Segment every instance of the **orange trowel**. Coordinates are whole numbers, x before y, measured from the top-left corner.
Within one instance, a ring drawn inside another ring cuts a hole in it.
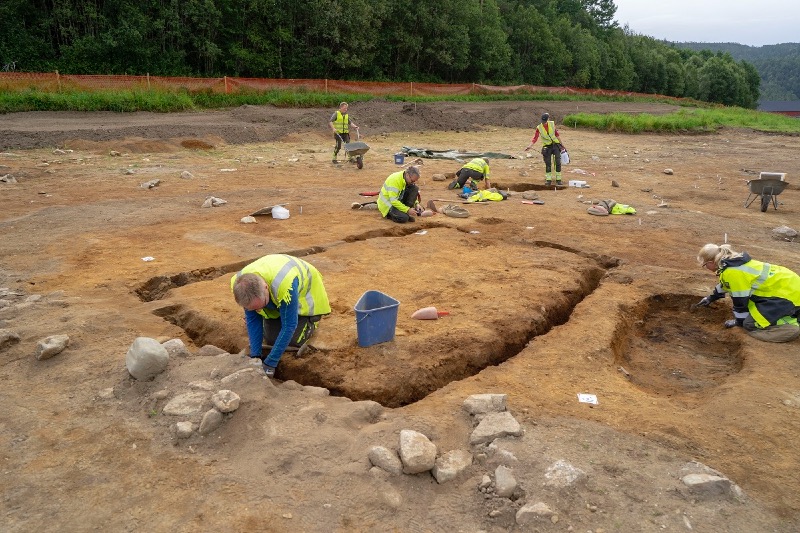
[[[436,307],[426,307],[416,310],[411,316],[412,319],[427,320],[434,320],[444,316],[448,316],[450,312],[444,311],[438,311]]]

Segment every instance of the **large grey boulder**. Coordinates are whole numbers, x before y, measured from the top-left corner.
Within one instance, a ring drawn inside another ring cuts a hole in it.
[[[151,379],[162,372],[167,368],[169,357],[167,350],[164,346],[154,339],[145,337],[138,337],[133,342],[126,355],[126,367],[130,374],[137,380],[144,381]]]

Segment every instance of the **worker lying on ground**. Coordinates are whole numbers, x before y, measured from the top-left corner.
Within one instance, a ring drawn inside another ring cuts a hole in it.
[[[718,299],[724,298],[727,292],[732,296],[734,318],[725,322],[725,327],[742,326],[748,334],[757,339],[769,342],[786,342],[796,339],[800,334],[798,319],[800,312],[800,276],[785,267],[753,260],[747,252],[736,253],[729,245],[706,244],[699,251],[697,261],[703,267],[717,274],[720,279],[712,294],[703,298],[696,306],[701,307],[707,306]]]
[[[321,317],[330,313],[331,309],[321,274],[313,265],[301,259],[282,254],[275,254],[265,256],[246,266],[231,279],[231,288],[236,302],[244,308],[250,350],[248,356],[261,358],[266,376],[273,376],[283,353],[290,346],[298,348],[298,355],[314,333]],[[262,354],[262,338],[265,345],[271,348],[266,358]]]
[[[489,179],[490,171],[487,157],[473,159],[464,165],[456,173],[456,178],[448,185],[448,189],[463,189],[468,180],[470,180],[470,189],[475,190],[479,187],[483,189],[487,189],[491,187]]]
[[[416,183],[420,176],[420,170],[415,166],[410,166],[406,170],[393,173],[385,180],[377,200],[378,208],[383,217],[398,223],[415,222],[414,216],[422,214],[422,209],[419,203],[419,189]]]

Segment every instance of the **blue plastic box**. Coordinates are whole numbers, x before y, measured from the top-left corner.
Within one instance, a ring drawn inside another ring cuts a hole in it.
[[[394,338],[398,313],[399,301],[379,291],[369,290],[364,293],[355,305],[358,340],[359,346],[364,347],[390,341]]]
[[[394,160],[395,164],[400,165],[404,164],[405,154],[403,153],[398,153],[394,154]]]

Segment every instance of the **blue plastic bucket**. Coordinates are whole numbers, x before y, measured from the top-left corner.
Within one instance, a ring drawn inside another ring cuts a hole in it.
[[[400,165],[404,164],[405,154],[403,153],[398,153],[394,154],[394,160],[395,164]]]
[[[356,321],[359,346],[366,347],[376,344],[390,341],[394,338],[398,313],[399,301],[379,291],[369,290],[364,293],[355,305]]]

